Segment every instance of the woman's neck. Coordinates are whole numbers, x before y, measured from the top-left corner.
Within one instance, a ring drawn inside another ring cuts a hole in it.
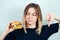
[[[36,28],[36,25],[34,24],[28,24],[28,26],[27,24],[28,28]]]

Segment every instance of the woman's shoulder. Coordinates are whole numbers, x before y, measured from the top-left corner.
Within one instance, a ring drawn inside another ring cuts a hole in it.
[[[58,29],[59,27],[59,23],[54,23],[50,25],[50,27],[47,26],[49,25],[44,25],[42,26],[42,30],[46,30],[53,29]]]
[[[8,33],[4,39],[6,39],[9,38],[7,39],[12,38],[18,35],[18,34],[22,34],[23,30],[24,29],[16,29],[12,31],[13,32]]]
[[[18,33],[22,33],[24,31],[23,28],[21,29],[16,29],[9,33],[9,34],[13,34],[14,35]]]
[[[52,23],[50,26],[50,27],[53,26],[59,26],[59,23]],[[41,27],[45,28],[48,27],[48,24],[44,25]]]
[[[58,25],[60,24],[56,23],[54,23],[50,25],[50,27],[47,26],[49,25],[43,25],[42,27],[42,31],[41,29],[42,34],[48,37],[49,37],[54,33],[58,32],[59,26]]]

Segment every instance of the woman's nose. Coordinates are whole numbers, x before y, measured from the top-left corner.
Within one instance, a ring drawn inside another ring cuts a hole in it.
[[[32,18],[32,15],[29,15],[29,18]]]

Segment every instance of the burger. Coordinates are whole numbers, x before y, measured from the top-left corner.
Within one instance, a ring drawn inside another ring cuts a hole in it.
[[[12,25],[13,29],[21,29],[22,27],[22,23],[20,22],[14,21],[16,22],[12,22]]]

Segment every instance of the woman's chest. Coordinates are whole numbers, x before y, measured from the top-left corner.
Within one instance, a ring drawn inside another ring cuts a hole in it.
[[[18,33],[16,34],[16,38],[14,39],[19,40],[38,40],[39,35],[34,31],[31,31],[27,32],[27,34],[23,33]]]

